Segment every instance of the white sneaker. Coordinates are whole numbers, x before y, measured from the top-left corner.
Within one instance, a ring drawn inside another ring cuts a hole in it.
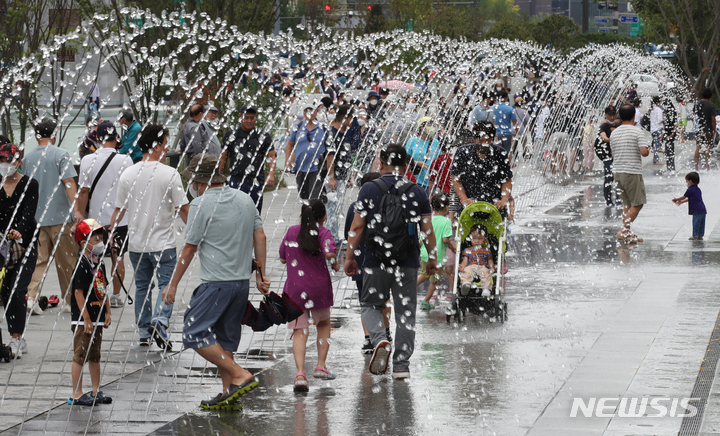
[[[487,289],[483,289],[485,290],[482,290],[482,297],[489,298],[491,297],[491,291]]]
[[[71,313],[71,304],[67,303],[66,303],[63,308],[63,312],[66,313]]]
[[[18,339],[13,337],[9,342],[9,346],[14,356],[18,359],[20,359],[22,355],[22,350],[20,341]]]
[[[33,299],[28,297],[27,302],[27,312],[30,313],[35,303],[35,300]]]
[[[20,341],[20,349],[23,354],[29,353],[28,352],[28,346],[26,340],[23,338],[21,338]]]
[[[118,308],[123,307],[124,303],[120,295],[118,294],[116,295],[114,294],[110,296],[110,307],[113,308]]]

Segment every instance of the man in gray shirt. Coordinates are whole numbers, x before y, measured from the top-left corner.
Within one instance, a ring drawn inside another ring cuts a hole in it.
[[[185,123],[183,130],[183,136],[180,148],[186,152],[188,162],[196,155],[204,153],[212,155],[216,157],[220,157],[220,143],[215,135],[214,130],[207,121],[203,118],[207,109],[201,104],[196,104],[191,107],[190,113],[190,117]],[[208,119],[213,119],[217,114],[217,109],[211,106],[208,112]]]
[[[55,146],[57,126],[54,120],[46,118],[34,126],[35,136],[39,146],[25,154],[22,165],[22,173],[37,180],[39,184],[39,195],[36,219],[40,228],[37,235],[38,241],[38,258],[31,282],[28,288],[28,310],[40,315],[42,311],[35,303],[39,295],[41,282],[46,268],[54,256],[62,297],[66,299],[65,312],[70,312],[70,300],[71,294],[68,290],[70,286],[78,252],[73,236],[75,218],[72,212],[77,190],[74,178],[77,174],[67,151]],[[53,254],[56,243],[58,247]]]
[[[201,267],[200,278],[202,283],[194,292],[184,316],[183,329],[184,348],[192,348],[201,356],[217,366],[223,382],[223,392],[212,399],[201,401],[201,407],[208,409],[232,409],[237,407],[238,398],[257,387],[258,383],[250,373],[235,362],[233,356],[239,345],[241,336],[241,323],[247,308],[253,247],[258,267],[266,265],[266,238],[259,213],[249,195],[225,185],[226,177],[220,174],[217,157],[209,155],[196,155],[182,174],[195,197],[190,206],[184,246],[171,280],[163,293],[164,303],[170,305],[174,303],[178,284],[192,261],[195,253],[199,253]],[[258,273],[255,281],[258,289],[264,296],[269,293],[270,280]]]

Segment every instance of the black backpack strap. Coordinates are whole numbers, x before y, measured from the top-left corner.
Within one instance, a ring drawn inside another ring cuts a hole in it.
[[[112,153],[101,168],[98,173],[98,174],[93,182],[89,192],[88,197],[87,210],[89,211],[90,200],[98,182],[109,165],[117,153]]]
[[[397,190],[398,191],[398,195],[401,196],[406,193],[415,186],[415,184],[411,182],[406,182],[404,185]]]
[[[376,185],[380,190],[383,196],[389,193],[390,191],[390,186],[387,185],[384,181],[379,178],[372,181],[372,183]]]

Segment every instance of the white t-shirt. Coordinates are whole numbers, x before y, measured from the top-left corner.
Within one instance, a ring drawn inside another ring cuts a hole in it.
[[[648,137],[643,130],[639,129],[635,126],[624,124],[615,129],[610,136],[610,146],[612,151],[613,161],[613,173],[636,174],[642,174],[642,157],[639,148],[644,147],[648,148],[650,144]]]
[[[156,252],[175,247],[174,218],[175,210],[188,203],[187,197],[182,185],[180,176],[175,169],[161,163],[141,161],[129,168],[121,175],[116,200],[116,207],[126,210],[126,216],[128,217],[129,251],[136,252]]]
[[[96,219],[102,226],[109,225],[114,211],[119,180],[124,171],[133,165],[132,159],[126,155],[116,155],[110,163],[98,181],[90,201],[88,218]],[[95,153],[85,156],[81,162],[78,183],[80,188],[91,188],[100,170],[111,155],[116,153],[114,149],[108,148],[100,148]],[[118,226],[127,226],[127,216],[124,216]]]

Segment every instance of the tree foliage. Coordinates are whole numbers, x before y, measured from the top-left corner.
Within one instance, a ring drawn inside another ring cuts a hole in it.
[[[704,87],[712,87],[717,95],[720,76],[720,64],[717,59],[720,54],[720,7],[717,0],[636,0],[632,6],[641,17],[644,25],[641,37],[645,42],[661,43],[674,46],[675,56],[674,60],[688,77],[695,93],[699,93]]]

